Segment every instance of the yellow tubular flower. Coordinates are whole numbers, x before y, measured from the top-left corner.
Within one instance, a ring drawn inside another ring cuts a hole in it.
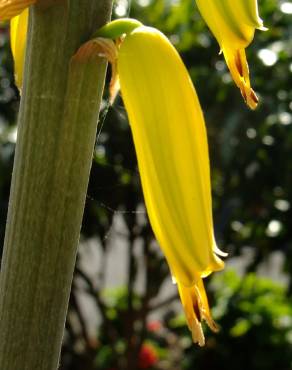
[[[206,131],[203,116],[196,93],[186,69],[178,54],[165,36],[155,29],[141,26],[127,35],[119,50],[117,64],[122,95],[129,118],[135,145],[145,201],[153,231],[167,259],[172,274],[176,280],[189,327],[192,332],[194,342],[204,345],[204,337],[200,322],[205,319],[211,329],[217,330],[211,317],[202,279],[213,271],[220,270],[224,267],[224,263],[216,254],[222,253],[217,249],[214,237],[212,217],[209,160]]]
[[[241,91],[243,97],[250,108],[255,109],[258,103],[258,99],[250,84],[248,64],[246,58],[245,49],[253,40],[255,29],[259,29],[264,30],[263,23],[258,14],[258,9],[257,0],[196,0],[197,5],[208,26],[216,38],[224,55],[225,59],[234,81]]]
[[[10,23],[10,36],[11,48],[14,59],[15,82],[20,90],[22,86],[23,73],[24,61],[26,45],[26,37],[28,22],[28,9],[25,9],[20,15],[13,18]]]
[[[38,0],[0,0],[0,21],[11,19],[10,26],[11,47],[14,59],[15,82],[20,90],[22,86],[24,60],[26,45],[26,38],[28,22],[28,7],[36,2]]]
[[[24,9],[33,4],[38,0],[0,0],[0,21],[7,20],[12,18],[20,14]]]

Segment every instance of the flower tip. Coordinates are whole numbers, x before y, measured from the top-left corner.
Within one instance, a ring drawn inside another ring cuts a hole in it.
[[[205,338],[202,326],[200,319],[201,314],[200,313],[198,318],[196,315],[192,317],[191,321],[192,322],[188,324],[190,330],[192,334],[192,339],[194,343],[200,345],[198,346],[203,347],[205,344]],[[210,315],[211,314],[204,314],[202,318],[204,319],[211,330],[216,333],[219,331],[219,328],[215,322]]]
[[[192,337],[193,343],[197,344],[201,347],[203,347],[205,344],[205,338],[202,327],[201,323],[197,320],[193,320],[192,326],[190,329],[192,333]]]
[[[218,333],[220,329],[219,328],[215,321],[213,320],[211,316],[206,317],[205,319],[207,323],[207,324],[212,331],[216,333]]]
[[[265,32],[269,30],[269,28],[264,26],[263,23],[261,26],[257,28],[258,30],[263,31]]]
[[[270,30],[268,28],[264,26],[264,23],[262,19],[260,17],[259,20],[256,26],[256,30],[257,29],[261,31],[266,31]]]
[[[245,53],[245,49],[239,49],[235,50],[226,48],[228,49],[222,49],[229,69],[233,79],[236,84],[239,88],[244,99],[246,103],[252,110],[256,109],[259,101],[257,96],[253,89],[251,88],[249,74],[249,69]]]
[[[200,346],[204,346],[205,342],[205,339],[202,326],[202,321],[204,320],[213,332],[218,332],[219,328],[218,327],[212,318],[208,303],[207,296],[204,287],[203,282],[200,277],[193,287],[187,287],[182,284],[178,281],[178,287],[179,293],[186,317],[188,327],[192,334],[192,340]]]
[[[257,107],[259,100],[256,94],[253,89],[249,86],[243,86],[245,87],[241,88],[241,93],[246,103],[250,109],[255,110]]]
[[[217,246],[215,243],[214,252],[215,254],[222,257],[227,257],[228,255],[228,253],[226,252],[221,251]]]
[[[194,343],[200,345],[198,346],[202,347],[205,345],[205,338],[202,326],[202,324],[200,320],[197,316],[193,316],[191,324],[189,322],[189,328],[192,334],[192,339]],[[211,330],[216,333],[220,331],[218,326],[212,318],[209,312],[207,312],[201,308],[200,309],[205,313],[200,313],[199,318],[202,314],[202,319],[204,319]]]

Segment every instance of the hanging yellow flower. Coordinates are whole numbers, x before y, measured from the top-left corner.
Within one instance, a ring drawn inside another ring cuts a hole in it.
[[[255,109],[258,103],[258,99],[250,84],[249,71],[245,53],[245,49],[253,40],[255,29],[259,29],[264,30],[263,23],[259,16],[257,0],[196,0],[197,5],[202,15],[208,26],[216,38],[224,55],[225,59],[234,81],[239,88],[245,101],[251,109]]]
[[[120,80],[121,92],[129,118],[135,145],[145,201],[150,221],[156,237],[165,255],[175,280],[177,284],[189,327],[192,332],[194,341],[204,345],[204,337],[200,321],[204,319],[212,329],[217,330],[211,317],[202,279],[214,271],[222,269],[224,265],[216,253],[220,254],[214,239],[212,216],[209,161],[207,139],[204,120],[197,96],[185,66],[176,51],[165,36],[156,29],[141,26],[126,36],[118,53],[117,67]]]
[[[33,4],[38,0],[1,0],[0,3],[0,21],[11,19],[21,13],[24,9]]]
[[[21,89],[23,76],[24,58],[26,46],[26,38],[28,23],[28,7],[36,2],[38,0],[0,0],[0,21],[6,20],[10,20],[10,34],[11,48],[14,59],[14,63],[15,81],[19,89]]]
[[[26,37],[28,22],[28,9],[25,9],[20,15],[13,18],[10,23],[10,38],[11,48],[14,59],[15,82],[20,90],[22,86],[23,72],[24,62],[24,58],[26,46]]]
[[[123,24],[122,28],[128,31],[117,51],[112,39],[98,39],[90,41],[98,44],[101,55],[107,56],[115,66],[119,76],[122,95],[129,118],[135,145],[145,201],[151,225],[158,241],[166,257],[172,274],[177,284],[189,328],[192,333],[194,342],[204,346],[204,336],[201,323],[204,319],[212,330],[217,330],[216,326],[212,320],[202,279],[214,271],[221,270],[225,265],[218,255],[224,255],[216,246],[213,230],[209,160],[207,138],[203,114],[193,85],[186,69],[179,55],[165,36],[157,30],[142,26],[139,22],[131,20],[112,22],[117,33],[113,32],[114,39],[124,32],[118,27]],[[16,27],[14,37],[25,37],[24,30]],[[101,31],[98,36],[106,36],[107,32]],[[88,42],[83,50],[88,50]],[[16,59],[20,56],[15,54]]]

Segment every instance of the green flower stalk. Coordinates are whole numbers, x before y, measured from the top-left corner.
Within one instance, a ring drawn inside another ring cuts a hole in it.
[[[245,48],[253,41],[255,29],[266,30],[263,26],[263,22],[259,17],[257,0],[196,0],[196,2],[201,14],[212,32],[216,38],[224,55],[227,64],[233,79],[235,83],[239,88],[243,97],[247,104],[251,109],[255,109],[258,103],[258,99],[255,93],[251,87],[249,75],[249,70],[245,52]]]
[[[0,0],[0,19],[13,15],[20,17],[12,20],[12,47],[15,58],[15,70],[19,86],[22,86],[16,147],[0,278],[0,368],[10,370],[56,370],[59,366],[59,360],[76,256],[97,129],[98,119],[107,63],[97,54],[88,54],[82,59],[74,58],[76,51],[95,31],[109,20],[112,4],[111,0],[40,0],[29,8],[29,29],[26,47],[26,27],[21,27],[22,11],[17,15],[4,6],[9,2]],[[25,47],[25,63],[22,83],[20,78]],[[9,1],[13,5],[19,5],[19,1]]]

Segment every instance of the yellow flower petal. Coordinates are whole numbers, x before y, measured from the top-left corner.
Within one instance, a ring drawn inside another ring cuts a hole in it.
[[[0,21],[7,20],[12,18],[20,14],[24,9],[33,4],[38,0],[1,0],[0,3]]]
[[[251,109],[255,109],[258,102],[256,95],[250,85],[249,72],[248,65],[246,60],[245,49],[253,40],[255,29],[264,29],[262,20],[259,18],[257,0],[196,0],[199,9],[208,26],[216,38],[224,55],[232,76],[236,84],[240,89],[243,97]]]
[[[24,61],[26,46],[26,41],[28,22],[28,9],[25,9],[20,15],[13,18],[10,23],[10,38],[11,48],[14,59],[14,64],[15,82],[20,90],[22,86],[23,75]]]
[[[166,257],[172,273],[179,286],[182,299],[189,296],[185,292],[193,291],[199,287],[199,292],[202,291],[201,277],[207,276],[213,271],[223,269],[224,263],[215,253],[217,249],[213,232],[209,161],[206,131],[203,116],[197,96],[187,71],[176,51],[164,35],[154,29],[146,27],[138,27],[126,37],[119,50],[117,67],[119,75],[122,95],[129,118],[135,145],[145,201],[153,231]],[[206,298],[202,293],[199,305],[201,312],[209,312]],[[210,314],[205,314],[201,317],[206,319]],[[193,336],[198,339],[198,333]]]

